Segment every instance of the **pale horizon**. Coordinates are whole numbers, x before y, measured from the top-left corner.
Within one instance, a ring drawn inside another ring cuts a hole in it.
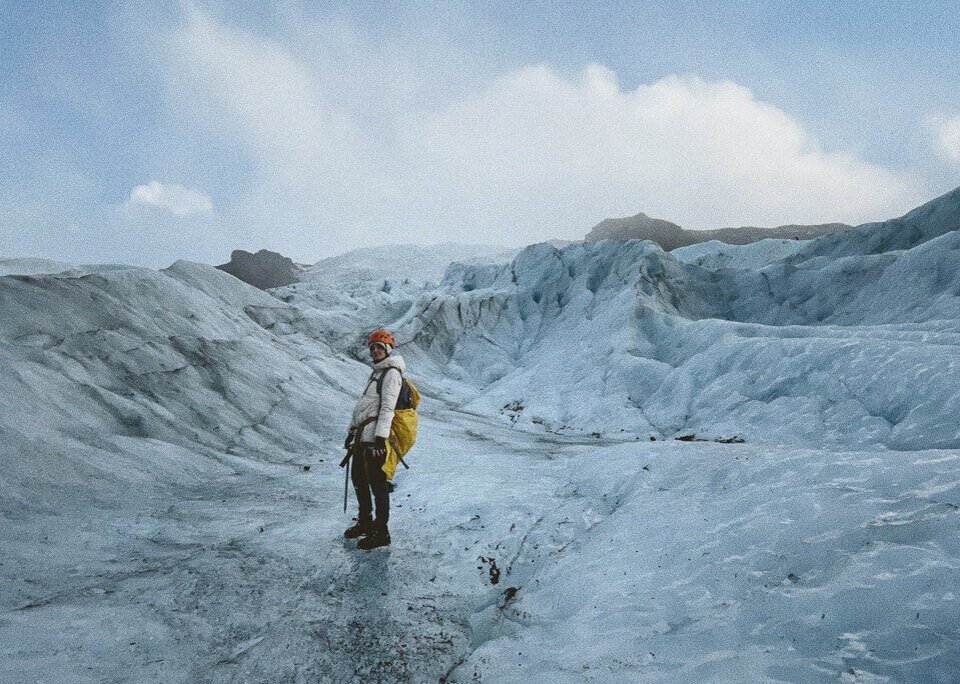
[[[639,7],[599,7],[586,16],[572,4],[451,3],[440,14],[428,3],[404,2],[385,12],[329,2],[314,8],[295,4],[249,13],[220,2],[98,3],[76,8],[5,8],[4,93],[0,98],[0,155],[15,162],[0,171],[0,204],[6,228],[0,235],[0,255],[80,262],[166,264],[178,258],[217,264],[234,249],[269,249],[308,263],[358,247],[394,243],[479,242],[516,247],[551,239],[578,240],[604,218],[646,214],[692,229],[842,222],[854,225],[893,218],[960,185],[960,38],[947,29],[960,21],[960,10],[947,2],[879,9],[865,2],[836,7],[812,1],[779,8],[663,2]]]

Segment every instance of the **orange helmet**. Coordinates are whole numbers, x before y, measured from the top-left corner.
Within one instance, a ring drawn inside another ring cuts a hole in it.
[[[393,349],[396,345],[393,335],[388,331],[383,329],[379,329],[374,331],[368,336],[367,341],[368,346],[375,343],[389,344]]]

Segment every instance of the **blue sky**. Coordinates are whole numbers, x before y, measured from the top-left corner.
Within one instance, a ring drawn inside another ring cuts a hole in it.
[[[280,3],[61,3],[43,8],[4,2],[0,8],[0,117],[0,257],[35,256],[74,261],[108,261],[163,266],[178,258],[220,263],[233,248],[275,248],[303,262],[356,246],[393,242],[457,241],[520,244],[554,237],[578,238],[603,217],[645,212],[695,228],[840,220],[855,223],[897,215],[960,184],[960,9],[956,3],[776,2],[570,3],[533,1],[480,3]]]

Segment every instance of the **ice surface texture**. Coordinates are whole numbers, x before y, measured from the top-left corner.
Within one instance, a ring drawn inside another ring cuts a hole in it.
[[[718,247],[733,256],[718,267],[705,254],[683,261],[647,242],[577,244],[559,250],[544,244],[528,248],[506,267],[450,267],[441,292],[428,293],[400,321],[400,335],[420,353],[417,361],[477,388],[470,406],[488,413],[513,405],[516,420],[556,430],[666,436],[690,431],[709,438],[737,433],[751,441],[812,445],[875,445],[896,449],[953,448],[960,446],[960,371],[958,350],[960,309],[960,193],[954,192],[895,220],[804,243]]]
[[[349,287],[318,277],[267,294],[209,266],[178,262],[166,270],[90,267],[60,271],[61,264],[12,263],[0,282],[0,634],[0,680],[108,681],[473,681],[953,681],[960,666],[957,513],[960,508],[958,328],[960,195],[955,191],[899,219],[804,243],[708,246],[668,254],[646,242],[531,246],[505,263],[451,264],[437,286],[402,277],[388,288],[361,272]],[[392,548],[363,555],[342,542],[340,446],[352,403],[369,370],[361,361],[365,332],[382,325],[395,331],[424,399],[420,438],[393,498]],[[690,434],[706,439],[739,435],[746,443],[679,442],[668,438]]]

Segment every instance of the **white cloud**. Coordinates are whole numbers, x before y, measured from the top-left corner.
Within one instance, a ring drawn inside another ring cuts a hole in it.
[[[562,225],[570,214],[583,227],[606,216],[631,214],[641,210],[696,228],[736,225],[772,225],[794,222],[859,221],[898,214],[926,198],[918,183],[907,175],[864,162],[851,154],[825,152],[801,124],[779,109],[756,99],[748,89],[728,81],[708,82],[694,76],[670,76],[632,90],[622,90],[611,71],[594,64],[575,78],[566,78],[547,66],[528,67],[502,76],[482,92],[447,107],[411,133],[410,157],[418,156],[429,178],[453,191],[461,206],[477,208],[473,220],[483,215],[499,215],[500,222],[518,216],[532,227],[538,217],[549,217],[551,225]]]
[[[240,190],[232,213],[253,225],[269,225],[274,243],[303,259],[359,244],[408,241],[464,240],[514,244],[555,237],[578,238],[602,218],[645,212],[692,228],[839,221],[854,223],[899,215],[932,196],[915,175],[877,166],[844,151],[825,151],[799,121],[736,83],[673,75],[632,89],[622,89],[612,71],[594,64],[571,76],[545,64],[515,69],[481,81],[471,75],[468,89],[449,72],[436,72],[416,54],[417,46],[365,41],[344,25],[303,25],[272,41],[227,27],[193,9],[169,46],[168,90],[183,113],[247,152],[257,174]]]
[[[934,123],[936,131],[938,147],[941,154],[953,162],[960,163],[960,117],[954,118],[945,118],[937,119]]]
[[[128,207],[143,205],[156,207],[181,217],[196,214],[213,214],[213,205],[209,196],[197,190],[176,184],[166,184],[153,180],[146,184],[134,186],[125,204]]]

